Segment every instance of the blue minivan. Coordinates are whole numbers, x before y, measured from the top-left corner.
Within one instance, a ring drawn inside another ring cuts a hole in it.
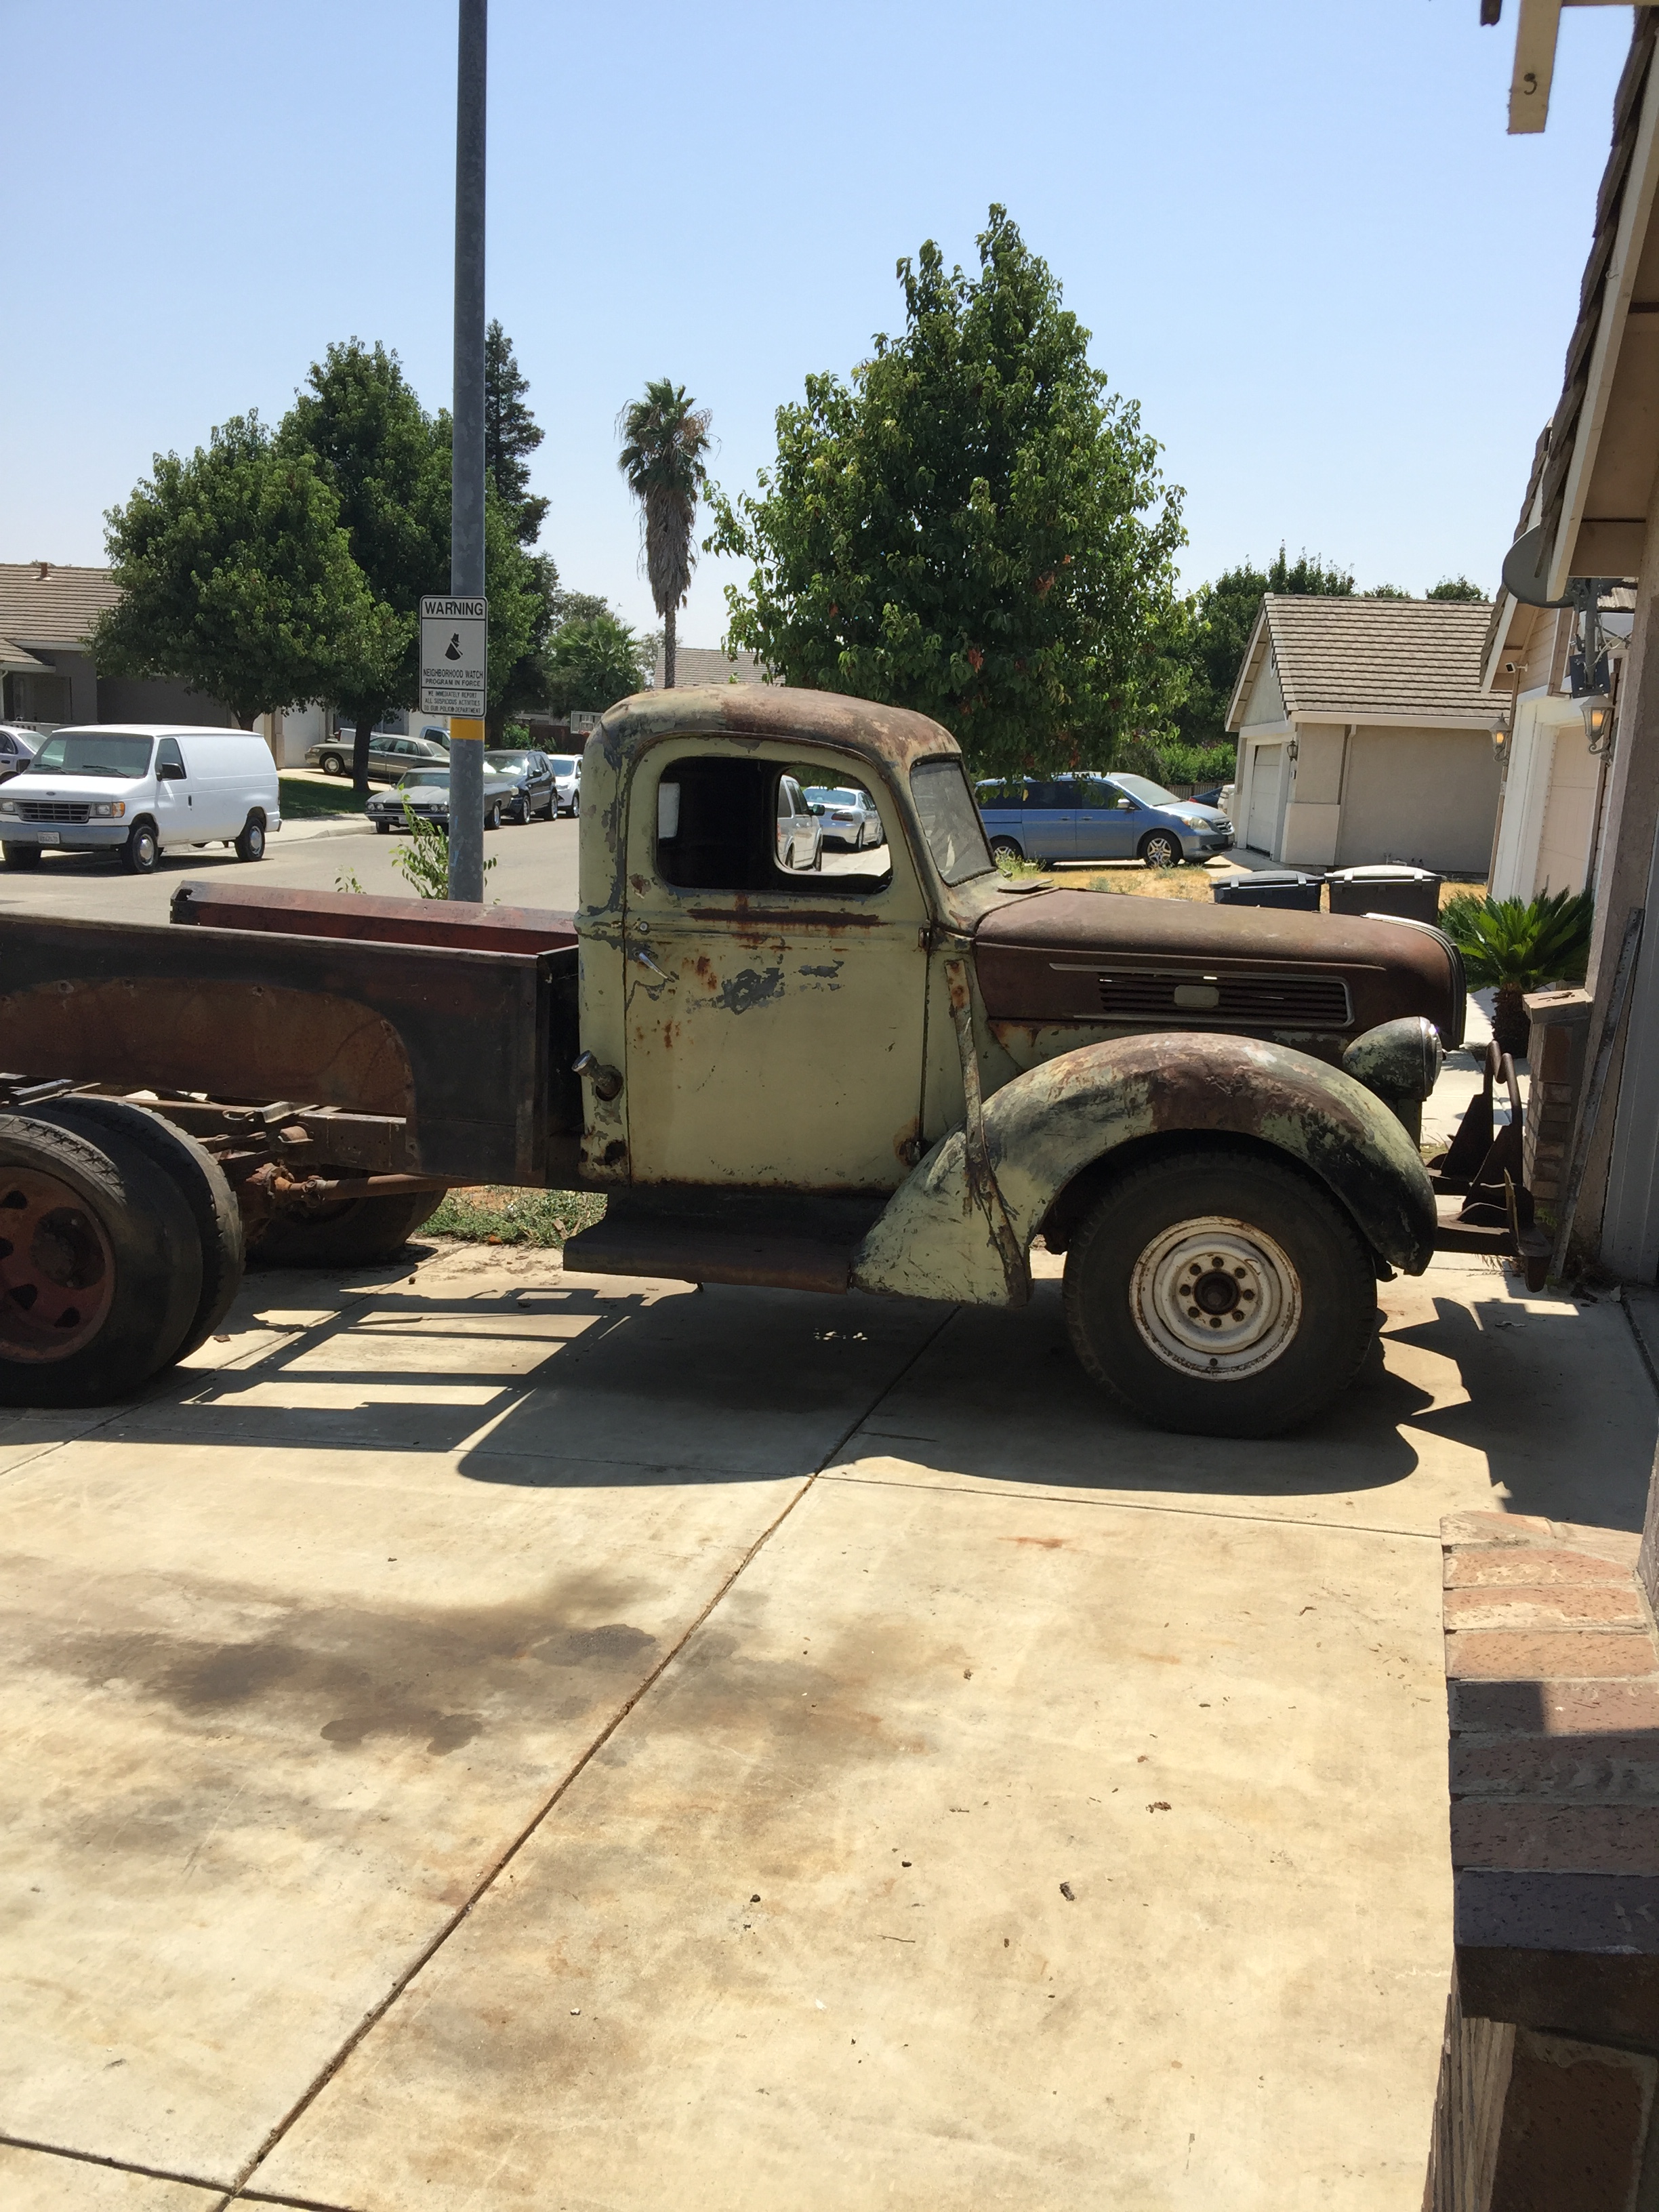
[[[981,781],[975,789],[993,853],[1049,862],[1139,859],[1150,866],[1170,866],[1188,858],[1205,859],[1234,847],[1233,824],[1219,808],[1179,798],[1146,777],[1123,772],[1107,775],[1078,773],[1042,780],[1027,777]]]

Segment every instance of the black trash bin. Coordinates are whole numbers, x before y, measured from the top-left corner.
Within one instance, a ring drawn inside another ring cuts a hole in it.
[[[1242,873],[1213,879],[1212,890],[1214,902],[1310,911],[1319,910],[1321,878],[1301,872],[1285,870]]]
[[[1383,915],[1438,926],[1441,878],[1437,872],[1402,864],[1377,864],[1337,870],[1328,874],[1329,911],[1350,915]]]

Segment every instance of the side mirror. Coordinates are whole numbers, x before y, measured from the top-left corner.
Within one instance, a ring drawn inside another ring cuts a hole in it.
[[[1133,802],[1127,797],[1120,797],[1115,803],[1118,811],[1133,811]]]
[[[156,771],[157,780],[186,780],[186,771],[181,763],[162,763],[158,765]]]

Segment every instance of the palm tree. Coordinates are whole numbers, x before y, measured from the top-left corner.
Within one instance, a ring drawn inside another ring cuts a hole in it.
[[[665,688],[673,688],[676,679],[676,613],[686,595],[695,561],[692,534],[698,497],[707,483],[706,455],[710,448],[710,410],[696,409],[684,390],[665,378],[647,381],[643,398],[629,404],[618,417],[618,433],[623,441],[617,463],[641,507],[646,570],[654,605],[664,623]]]
[[[1464,893],[1449,901],[1441,915],[1441,926],[1460,949],[1468,981],[1474,988],[1497,987],[1492,1029],[1500,1050],[1521,1058],[1528,1048],[1530,1023],[1522,1000],[1525,994],[1556,981],[1580,982],[1586,974],[1594,910],[1589,893],[1544,892],[1528,902],[1516,897],[1500,900]]]

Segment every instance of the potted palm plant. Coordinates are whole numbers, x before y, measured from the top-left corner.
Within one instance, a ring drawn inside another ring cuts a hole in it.
[[[1582,982],[1585,975],[1590,941],[1594,903],[1589,893],[1543,893],[1529,902],[1463,894],[1449,901],[1441,915],[1441,925],[1459,947],[1472,988],[1497,988],[1492,1030],[1500,1050],[1521,1059],[1528,1050],[1530,1024],[1523,1003],[1524,994],[1555,982]]]

